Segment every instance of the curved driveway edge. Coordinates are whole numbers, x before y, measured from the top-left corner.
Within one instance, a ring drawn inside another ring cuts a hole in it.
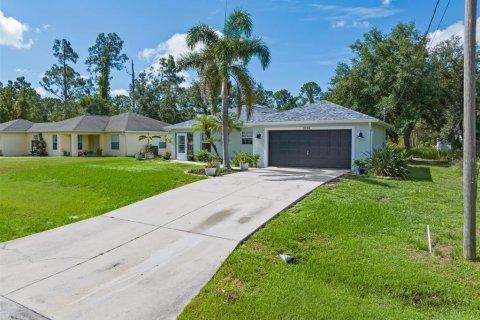
[[[281,211],[300,199],[320,185],[345,174],[343,170],[265,168],[199,181],[152,197],[94,218],[0,244],[0,319],[30,319],[19,312],[33,314],[32,319],[174,319],[215,273],[221,264],[236,246]]]

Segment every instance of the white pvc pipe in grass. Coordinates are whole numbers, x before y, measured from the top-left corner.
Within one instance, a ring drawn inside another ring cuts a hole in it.
[[[428,244],[429,252],[431,255],[432,251],[431,239],[430,232],[430,228],[428,224],[427,226],[427,236]]]

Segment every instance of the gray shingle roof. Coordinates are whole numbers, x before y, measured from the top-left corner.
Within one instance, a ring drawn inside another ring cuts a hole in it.
[[[374,121],[378,119],[367,115],[341,106],[337,104],[323,100],[316,103],[308,104],[302,107],[299,107],[292,109],[267,115],[258,121],[253,120],[252,123],[259,122],[303,122],[326,121],[357,121],[361,120],[370,121]]]
[[[296,122],[301,122],[330,121],[334,122],[343,121],[380,121],[375,118],[367,115],[325,100],[288,110],[284,111],[276,111],[265,106],[255,105],[253,115],[249,121],[246,120],[246,113],[244,108],[241,116],[240,121],[251,124],[260,123],[273,123]],[[190,128],[195,122],[195,120],[190,120],[167,127],[167,129],[178,128]],[[229,112],[236,112],[236,109],[232,108]]]
[[[33,123],[27,120],[20,119],[16,119],[8,122],[2,123],[0,123],[0,132],[23,132],[29,129],[33,124]]]
[[[64,132],[75,131],[84,132],[88,131],[95,132],[114,132],[137,131],[141,132],[150,131],[154,131],[159,132],[166,131],[165,127],[170,125],[164,122],[143,116],[138,115],[131,113],[124,113],[113,116],[84,115],[56,122],[38,123],[33,123],[29,121],[19,119],[0,124],[0,131],[38,132]],[[19,128],[16,130],[11,130],[12,127]]]

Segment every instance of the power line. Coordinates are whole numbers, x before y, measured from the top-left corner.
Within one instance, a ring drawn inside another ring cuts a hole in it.
[[[436,30],[433,34],[433,36],[430,42],[430,45],[433,44],[435,38],[442,22],[443,22],[444,17],[449,7],[451,0],[448,0],[447,4],[444,10],[440,20],[437,26]]]
[[[425,39],[428,34],[430,30],[430,28],[434,19],[440,0],[437,0],[433,13],[429,22],[427,30],[425,34],[425,38],[424,36]]]

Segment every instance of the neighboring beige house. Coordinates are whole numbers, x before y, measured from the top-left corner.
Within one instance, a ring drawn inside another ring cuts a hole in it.
[[[101,148],[102,155],[111,156],[129,156],[139,152],[144,152],[148,140],[139,140],[140,135],[161,136],[161,138],[154,138],[151,143],[158,154],[164,154],[167,149],[168,132],[164,128],[168,123],[132,113],[125,113],[113,116],[107,116],[85,115],[57,122],[35,123],[25,120],[19,119],[0,124],[0,151],[5,156],[31,155],[36,142],[41,134],[47,145],[48,156],[61,156],[66,155],[77,156],[97,154]]]

